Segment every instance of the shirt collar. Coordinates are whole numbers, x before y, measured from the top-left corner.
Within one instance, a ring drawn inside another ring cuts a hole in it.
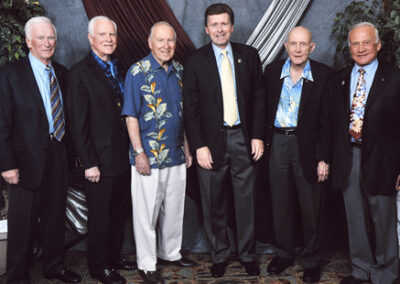
[[[229,42],[227,46],[226,45],[225,49],[221,49],[221,48],[217,46],[213,43],[211,43],[214,53],[217,57],[221,54],[223,50],[226,50],[228,55],[228,56],[232,56],[233,59],[233,55],[231,43]]]
[[[369,75],[374,74],[378,66],[378,61],[376,57],[370,64],[364,66],[360,66],[356,64],[354,64],[353,71],[356,74],[358,74],[359,69],[364,69],[366,74]]]
[[[313,76],[312,76],[310,60],[307,60],[306,64],[303,70],[302,75],[301,77],[307,80],[312,81],[313,81]],[[280,79],[281,77],[281,79],[289,76],[290,78],[290,58],[287,58],[282,68]]]
[[[116,58],[110,57],[110,60],[106,62],[107,61],[104,61],[92,51],[91,52],[91,53],[96,62],[98,63],[102,70],[106,70],[109,65],[112,68],[116,63],[117,62]]]
[[[30,61],[32,67],[35,71],[36,72],[41,75],[44,75],[46,71],[46,65],[43,63],[31,53],[29,53],[28,57]],[[53,69],[52,66],[51,62],[47,65],[49,65],[51,70]]]
[[[165,70],[163,66],[160,65],[158,61],[157,61],[151,51],[148,56],[148,58],[152,67],[153,70],[159,69],[163,68],[161,69]],[[173,59],[171,59],[168,63],[168,69],[167,73],[172,69],[170,68],[176,69],[174,65],[173,63],[172,65]]]

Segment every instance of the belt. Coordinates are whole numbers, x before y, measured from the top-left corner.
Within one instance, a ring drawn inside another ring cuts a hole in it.
[[[241,128],[241,124],[237,124],[237,125],[230,126],[226,125],[226,127],[224,124],[223,129],[228,130],[238,129]]]
[[[282,134],[286,136],[295,136],[296,134],[297,128],[293,127],[284,128],[280,128],[274,127],[274,131],[280,134]]]
[[[363,147],[362,146],[362,142],[360,141],[354,141],[356,142],[352,142],[350,143],[352,147],[359,148]]]

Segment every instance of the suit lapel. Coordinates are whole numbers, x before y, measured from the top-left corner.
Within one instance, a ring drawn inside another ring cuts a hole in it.
[[[351,72],[352,68],[347,68],[343,73],[343,75],[341,76],[339,84],[342,91],[341,94],[342,94],[342,98],[344,101],[345,113],[347,117],[350,117],[350,98],[354,95],[349,92],[351,92],[350,88],[351,76]]]
[[[300,121],[302,116],[304,112],[305,106],[310,96],[311,92],[314,82],[307,79],[303,78],[303,83],[300,101],[298,117],[298,121]],[[313,78],[315,81],[315,76]]]
[[[99,65],[95,60],[91,54],[89,53],[87,56],[87,61],[89,66],[89,70],[92,70],[93,72],[94,77],[96,77],[100,83],[101,82],[104,86],[105,87],[109,89],[109,92],[106,93],[114,94],[115,91],[114,90],[111,84],[107,78],[106,77],[103,71]]]
[[[218,91],[213,94],[215,94],[215,98],[218,105],[222,106],[223,103],[222,98],[221,80],[220,79],[218,68],[214,52],[214,51],[210,42],[206,51],[206,55],[204,59],[205,61],[205,65],[208,68],[204,71],[207,72],[207,78],[210,78],[210,84],[213,84],[214,86],[211,90],[216,90]]]
[[[371,86],[370,92],[369,92],[366,104],[365,111],[366,113],[370,106],[375,100],[379,95],[383,93],[381,90],[384,88],[385,82],[385,78],[386,72],[384,67],[382,63],[379,63],[377,70],[374,77],[373,82]]]

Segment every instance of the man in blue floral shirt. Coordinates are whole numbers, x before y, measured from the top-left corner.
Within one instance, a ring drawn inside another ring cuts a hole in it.
[[[137,262],[140,274],[144,280],[153,283],[162,283],[161,277],[156,270],[157,256],[161,262],[184,266],[193,266],[194,262],[181,256],[180,251],[181,247],[186,178],[186,167],[191,167],[192,159],[187,144],[184,138],[182,110],[182,66],[172,59],[176,45],[176,33],[168,22],[158,22],[152,27],[148,41],[151,53],[140,61],[132,65],[126,77],[125,84],[124,103],[122,114],[126,116],[126,120],[131,143],[129,156],[132,167],[132,191],[134,231],[137,253]],[[157,237],[156,232],[157,222],[158,226]]]

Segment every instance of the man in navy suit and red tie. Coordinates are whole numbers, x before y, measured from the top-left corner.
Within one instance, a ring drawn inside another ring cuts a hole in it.
[[[25,25],[26,42],[30,51],[28,56],[5,66],[0,70],[0,173],[7,183],[9,205],[8,214],[7,283],[29,283],[28,266],[32,251],[33,234],[37,219],[40,218],[41,234],[41,242],[43,246],[43,274],[45,278],[55,279],[69,283],[77,283],[81,281],[81,276],[64,268],[64,243],[66,208],[67,176],[67,160],[65,138],[68,134],[65,127],[64,86],[66,68],[51,60],[55,50],[57,35],[56,28],[47,17],[33,17]]]

